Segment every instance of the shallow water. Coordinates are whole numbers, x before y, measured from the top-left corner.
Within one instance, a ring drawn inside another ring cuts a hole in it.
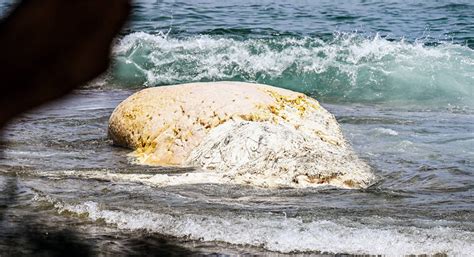
[[[23,206],[18,207],[21,211],[39,209],[60,220],[59,227],[68,227],[72,215],[74,222],[88,223],[84,237],[94,242],[111,241],[103,231],[104,227],[133,235],[152,232],[185,238],[199,245],[213,241],[258,247],[247,251],[261,253],[267,250],[283,252],[310,251],[399,255],[403,254],[442,253],[462,255],[471,251],[474,232],[472,209],[473,162],[472,139],[473,120],[468,118],[472,113],[406,110],[374,105],[326,105],[328,109],[335,113],[342,125],[346,135],[360,155],[371,163],[380,179],[378,184],[366,190],[346,190],[330,188],[314,189],[261,189],[248,187],[214,184],[155,187],[126,179],[130,174],[177,174],[190,171],[170,168],[148,168],[130,164],[125,157],[128,150],[113,147],[106,137],[107,120],[110,113],[119,101],[129,95],[130,91],[105,90],[88,90],[79,92],[68,99],[25,116],[7,130],[2,165],[5,175],[4,180],[16,173]],[[226,253],[230,246],[211,244],[211,248]],[[96,180],[97,174],[116,174]],[[115,250],[105,247],[100,250],[106,253]]]
[[[404,1],[299,1],[289,4],[272,1],[186,1],[136,1],[132,21],[115,46],[113,67],[104,77],[65,99],[22,116],[4,132],[0,165],[0,232],[0,254],[33,254],[58,239],[84,255],[136,255],[148,251],[186,255],[204,253],[277,255],[330,253],[402,255],[439,253],[456,256],[468,256],[474,252],[474,63],[472,14],[474,7],[470,1],[442,1],[419,3]],[[194,170],[159,167],[147,167],[131,164],[126,156],[129,150],[112,146],[107,137],[107,120],[118,103],[140,88],[183,82],[233,80],[266,83],[307,93],[317,98],[340,121],[344,133],[359,155],[372,166],[379,179],[377,184],[366,190],[346,190],[326,187],[317,189],[265,189],[215,183],[158,187],[144,181],[155,174],[182,174]],[[5,10],[8,0],[0,5]]]

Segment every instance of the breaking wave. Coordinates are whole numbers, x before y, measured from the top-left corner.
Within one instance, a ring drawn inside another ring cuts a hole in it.
[[[124,86],[155,86],[188,82],[232,80],[263,83],[303,92],[327,101],[364,102],[411,102],[419,104],[449,104],[457,106],[474,106],[474,51],[466,46],[447,43],[429,46],[421,42],[393,41],[377,36],[371,38],[363,37],[357,34],[335,34],[333,39],[325,41],[317,38],[303,37],[254,38],[241,40],[225,37],[203,35],[183,38],[172,38],[162,34],[155,35],[139,32],[125,36],[114,48],[114,64],[109,78],[113,84]]]
[[[72,214],[113,225],[121,229],[132,230],[143,230],[204,241],[218,241],[234,244],[255,246],[278,252],[302,252],[313,251],[335,253],[366,254],[381,254],[389,256],[399,256],[411,254],[430,254],[443,253],[456,256],[460,256],[474,252],[471,232],[440,226],[428,228],[406,227],[395,225],[386,225],[382,228],[363,224],[322,220],[306,220],[302,218],[288,218],[282,215],[267,217],[263,215],[257,216],[250,214],[226,216],[197,214],[173,214],[157,213],[144,210],[123,209],[119,210],[110,210],[101,204],[91,201],[75,204],[67,204],[49,197],[37,195],[34,200],[50,202],[60,214]]]

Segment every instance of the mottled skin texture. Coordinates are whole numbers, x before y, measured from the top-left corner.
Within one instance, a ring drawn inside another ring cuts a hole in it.
[[[198,145],[211,129],[231,120],[264,121],[279,122],[279,119],[286,119],[284,113],[280,112],[285,105],[292,105],[299,113],[304,114],[308,108],[319,108],[318,102],[302,94],[287,90],[264,85],[236,82],[216,82],[214,83],[195,83],[145,89],[131,96],[119,105],[111,116],[109,124],[109,135],[117,145],[128,147],[135,150],[135,155],[140,163],[154,165],[183,165],[190,152]]]
[[[163,165],[196,166],[221,175],[187,176],[183,181],[200,181],[201,177],[206,181],[211,178],[230,183],[247,184],[268,187],[296,187],[330,185],[348,188],[358,188],[370,186],[374,179],[369,166],[359,159],[345,140],[336,119],[315,100],[300,93],[265,85],[237,82],[215,82],[211,83],[194,83],[145,89],[132,95],[120,104],[113,113],[109,122],[109,135],[116,144],[135,150],[131,155],[137,163],[149,165]],[[156,183],[169,183],[168,178],[157,178]]]

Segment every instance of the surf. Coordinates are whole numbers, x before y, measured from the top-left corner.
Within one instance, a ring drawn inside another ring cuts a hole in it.
[[[353,102],[411,104],[425,106],[447,106],[474,107],[474,87],[474,50],[460,44],[442,43],[436,45],[426,44],[421,40],[409,42],[402,39],[395,41],[376,35],[372,37],[365,37],[355,33],[334,33],[332,39],[326,40],[315,37],[285,37],[236,39],[223,36],[201,35],[179,38],[174,38],[165,34],[153,34],[139,32],[128,35],[121,39],[114,49],[114,64],[108,78],[112,83],[124,87],[148,87],[189,82],[201,82],[225,80],[255,82],[277,86],[305,93],[326,102]]]

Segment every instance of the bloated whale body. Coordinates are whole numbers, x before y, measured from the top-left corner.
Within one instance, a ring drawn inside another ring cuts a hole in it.
[[[238,82],[210,82],[208,83],[194,83],[150,88],[139,91],[122,102],[114,111],[109,122],[109,136],[115,144],[131,148],[135,151],[131,154],[137,163],[151,165],[197,166],[220,176],[229,183],[247,184],[266,187],[300,187],[330,185],[347,188],[364,188],[374,183],[375,177],[366,163],[359,159],[345,139],[335,118],[315,100],[303,94],[266,85]],[[210,183],[219,181],[206,181]]]

